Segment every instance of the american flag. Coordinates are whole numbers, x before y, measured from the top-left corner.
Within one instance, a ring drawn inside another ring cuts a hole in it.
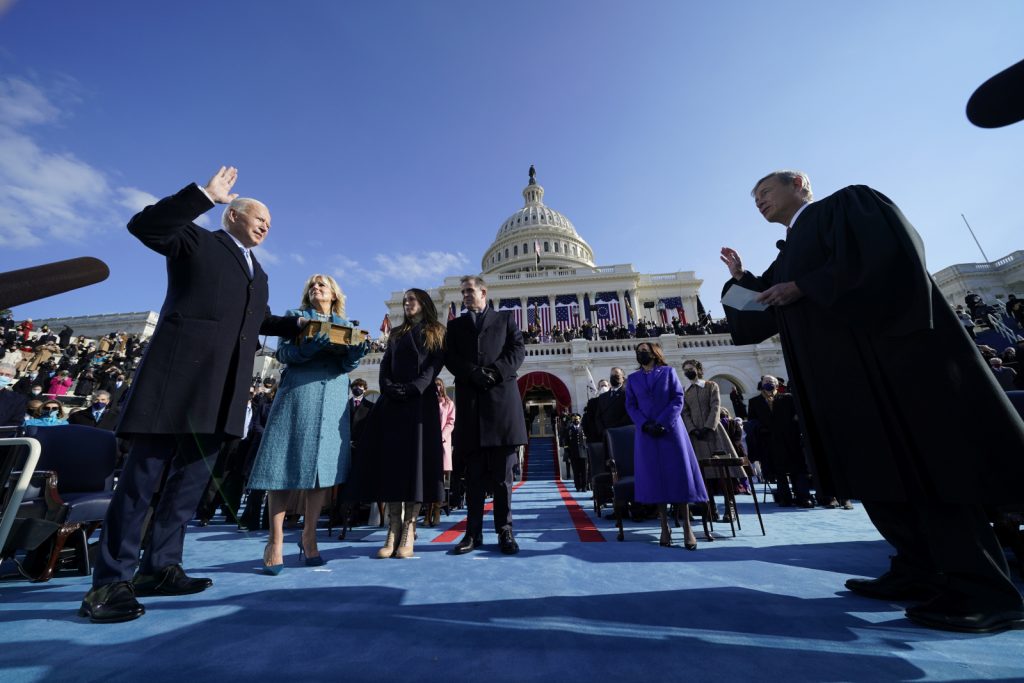
[[[663,325],[667,325],[670,320],[672,309],[675,309],[675,314],[679,319],[682,324],[686,324],[686,319],[681,297],[660,298],[660,302],[664,304],[664,309],[660,310],[660,314]]]
[[[576,327],[579,323],[579,306],[577,294],[569,295],[557,295],[555,301],[555,316],[556,326],[560,329],[564,330]]]
[[[452,302],[449,307],[448,316],[447,320],[450,322],[456,318],[456,311],[455,304],[456,303]]]
[[[598,292],[595,297],[595,303],[594,307],[597,313],[599,327],[606,327],[609,325],[622,326],[622,318],[617,293],[613,292]]]
[[[551,314],[549,302],[547,297],[530,297],[527,302],[528,309],[527,314],[527,318],[528,324],[534,324],[538,325],[543,333],[548,334],[551,330]]]
[[[517,298],[509,298],[499,300],[498,310],[505,310],[512,311],[515,320],[518,328],[523,329],[522,318],[522,313],[521,300]]]

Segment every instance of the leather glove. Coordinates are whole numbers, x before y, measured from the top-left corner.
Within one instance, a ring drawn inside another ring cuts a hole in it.
[[[330,347],[330,339],[326,333],[319,333],[312,338],[300,344],[299,349],[300,353],[306,358],[311,358],[317,353]]]
[[[404,401],[408,396],[408,391],[405,384],[388,382],[382,389],[387,397],[396,401]]]
[[[648,420],[641,428],[643,432],[653,437],[661,436],[664,432],[664,427],[663,427],[652,420]],[[659,433],[659,427],[661,430]]]
[[[474,385],[481,389],[490,389],[495,383],[487,368],[481,367],[475,367],[471,373],[470,378]]]
[[[701,428],[700,438],[705,439],[711,438],[714,434],[714,430],[710,428]]]
[[[688,432],[691,438],[700,438],[700,431],[702,431],[698,428],[694,428]]]
[[[488,384],[488,388],[495,386],[500,382],[500,377],[498,373],[495,369],[488,367],[481,369],[487,378]]]

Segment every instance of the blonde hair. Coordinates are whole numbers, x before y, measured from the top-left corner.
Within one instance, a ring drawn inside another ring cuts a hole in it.
[[[309,292],[310,288],[318,279],[322,284],[326,284],[332,293],[333,301],[331,309],[334,314],[340,317],[345,317],[345,297],[335,279],[329,275],[319,274],[315,274],[310,276],[305,285],[300,305],[300,309],[305,310],[314,310],[315,306],[310,299]]]

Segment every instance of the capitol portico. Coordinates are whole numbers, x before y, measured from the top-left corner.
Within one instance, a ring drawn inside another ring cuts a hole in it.
[[[620,366],[630,373],[636,366],[634,347],[646,339],[625,339],[553,341],[553,330],[571,328],[588,321],[598,329],[610,324],[632,327],[640,320],[660,326],[675,317],[684,323],[698,321],[700,281],[692,271],[652,274],[640,273],[632,264],[598,265],[592,249],[567,217],[544,203],[544,188],[538,184],[532,166],[528,184],[522,191],[524,206],[500,223],[495,239],[482,257],[479,275],[485,279],[491,307],[510,312],[524,329],[533,324],[542,341],[526,346],[526,359],[519,372],[521,392],[538,387],[549,392],[558,408],[580,412],[593,392],[593,382],[607,377],[612,367]],[[704,364],[706,378],[717,380],[724,396],[736,385],[747,398],[754,393],[761,374],[786,375],[780,347],[775,339],[756,346],[734,346],[728,334],[686,335],[665,334],[654,340],[661,344],[668,362],[679,370],[683,360],[694,357]],[[443,284],[428,290],[443,320],[461,313],[460,273],[445,278]],[[351,376],[363,377],[375,391],[381,354],[370,354]],[[386,303],[393,327],[402,322],[402,292],[394,292]],[[445,369],[440,377],[451,387],[452,377]]]

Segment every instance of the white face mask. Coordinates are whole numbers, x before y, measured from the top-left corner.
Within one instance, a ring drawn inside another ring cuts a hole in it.
[[[610,387],[607,385],[604,385],[600,386],[598,391],[599,395],[603,394],[609,391]]]
[[[4,389],[12,383],[12,378],[5,376],[0,376],[0,389]]]

